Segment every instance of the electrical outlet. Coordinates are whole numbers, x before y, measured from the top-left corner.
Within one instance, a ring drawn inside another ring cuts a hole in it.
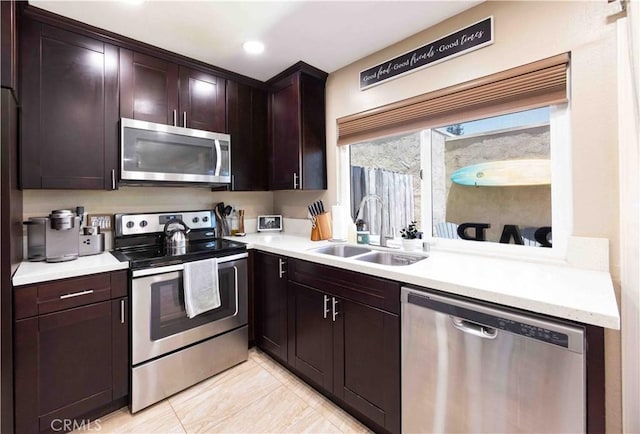
[[[101,231],[111,231],[113,227],[113,214],[88,214],[87,217],[87,226],[95,226],[99,227]]]

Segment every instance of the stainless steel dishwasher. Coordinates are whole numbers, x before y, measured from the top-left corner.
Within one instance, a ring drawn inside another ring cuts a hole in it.
[[[550,433],[578,433],[586,430],[586,373],[583,329],[485,304],[477,304],[419,289],[403,287],[401,292],[402,310],[402,432],[407,433],[517,433],[521,432]]]

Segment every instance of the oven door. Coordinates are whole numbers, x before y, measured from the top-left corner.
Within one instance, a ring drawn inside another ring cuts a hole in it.
[[[121,181],[134,184],[138,181],[192,182],[217,184],[230,182],[230,135],[122,118],[121,123]]]
[[[183,275],[183,264],[143,270],[133,271],[131,298],[132,316],[132,362],[134,366],[153,358],[163,355],[247,324],[247,253],[218,258],[219,286],[221,306],[189,319],[184,306]]]

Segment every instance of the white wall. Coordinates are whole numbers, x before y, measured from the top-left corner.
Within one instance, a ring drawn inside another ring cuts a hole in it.
[[[621,276],[622,354],[623,406],[623,432],[640,432],[640,413],[637,406],[640,401],[640,271],[638,265],[640,261],[640,10],[638,1],[628,4],[628,18],[618,20],[619,40],[619,84],[618,88],[619,102],[620,160],[620,200],[621,204],[620,223]]]

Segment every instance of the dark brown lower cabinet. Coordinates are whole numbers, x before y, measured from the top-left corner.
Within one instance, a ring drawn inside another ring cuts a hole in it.
[[[399,317],[361,304],[345,300],[339,300],[337,308],[337,315],[333,329],[334,351],[334,380],[333,393],[349,405],[382,427],[394,432],[400,432],[400,348],[399,344],[400,328]]]
[[[399,287],[397,283],[344,270],[297,260],[289,259],[288,308],[288,362],[291,368],[320,390],[331,397],[377,432],[400,432],[400,348]],[[380,307],[389,307],[393,312],[384,311]]]
[[[254,274],[255,310],[256,324],[255,329],[257,345],[273,357],[283,362],[287,363],[287,258],[262,252],[254,251]]]
[[[37,294],[40,301],[50,298],[53,290],[66,281],[70,290],[62,295],[61,301],[72,300],[75,307],[63,308],[55,312],[37,315],[17,320],[15,326],[15,433],[59,432],[87,425],[89,418],[100,416],[100,410],[120,406],[125,403],[128,392],[128,297],[121,297],[77,306],[85,295],[76,295],[93,289],[79,286],[92,280],[81,278],[16,289],[16,298],[24,300],[27,293]],[[119,279],[111,279],[105,274],[106,281],[113,283]],[[118,293],[114,287],[111,295]]]
[[[296,370],[318,386],[330,392],[333,388],[333,327],[330,312],[331,297],[315,289],[289,281],[289,333],[290,337],[288,350],[289,356],[289,364]]]

